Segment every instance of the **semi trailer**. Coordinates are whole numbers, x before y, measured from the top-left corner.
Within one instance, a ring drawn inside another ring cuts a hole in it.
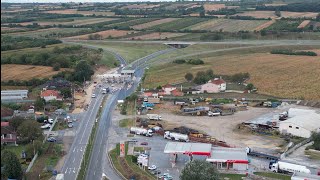
[[[178,141],[189,142],[189,138],[188,135],[184,134],[169,132],[171,131],[166,131],[164,134],[164,138],[167,139]]]
[[[281,161],[271,161],[269,165],[269,169],[274,172],[281,173],[296,173],[296,172],[300,173],[311,174],[311,169],[309,167],[302,165],[294,164],[289,162]]]
[[[156,114],[147,114],[147,116],[149,119],[150,120],[161,120],[162,118],[160,115]]]

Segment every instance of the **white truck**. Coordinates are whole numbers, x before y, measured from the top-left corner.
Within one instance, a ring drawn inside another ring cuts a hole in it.
[[[189,142],[189,138],[188,135],[184,134],[176,133],[168,131],[167,130],[164,134],[164,138],[167,139],[178,141]]]
[[[149,119],[150,120],[161,120],[162,118],[160,115],[156,114],[147,114],[147,116]]]
[[[130,129],[130,133],[134,134],[141,135],[149,137],[152,137],[153,135],[153,131],[151,129],[147,129],[149,130],[143,128],[137,127],[131,127]]]
[[[220,114],[220,112],[216,112],[208,111],[208,116],[219,116]]]
[[[64,174],[57,174],[56,179],[57,180],[64,180]]]
[[[276,162],[271,162],[269,167],[271,171],[275,172],[284,173],[292,173],[299,172],[307,174],[311,174],[311,171],[307,166],[295,164],[287,162],[282,161],[278,161]]]

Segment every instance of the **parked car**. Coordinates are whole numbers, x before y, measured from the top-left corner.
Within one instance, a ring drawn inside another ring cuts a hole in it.
[[[71,128],[73,127],[73,123],[68,123],[68,127]]]
[[[151,170],[151,174],[156,175],[162,174],[161,173],[161,171],[159,170]]]
[[[138,140],[136,139],[132,139],[127,142],[138,142]]]
[[[56,139],[54,137],[50,137],[46,140],[49,142],[56,142]]]
[[[148,145],[148,142],[143,142],[139,145]]]
[[[41,129],[48,129],[52,126],[49,124],[44,124],[46,125],[43,125],[42,124]]]
[[[153,166],[149,166],[148,169],[149,170],[156,170],[157,168],[157,166],[155,165],[151,165]]]
[[[146,107],[147,110],[153,110],[153,108],[151,107]]]
[[[93,98],[96,98],[96,95],[94,94],[93,93],[91,97]]]
[[[51,119],[45,120],[44,119],[44,123],[48,123],[53,124],[54,120],[50,118]]]

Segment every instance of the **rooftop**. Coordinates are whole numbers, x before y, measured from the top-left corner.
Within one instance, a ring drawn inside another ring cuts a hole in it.
[[[28,93],[28,90],[3,90],[2,89],[1,94],[14,93]]]
[[[292,123],[311,131],[316,130],[314,129],[320,128],[320,111],[318,110],[306,109],[290,108],[288,112],[289,116],[290,117],[286,120],[279,123]]]
[[[1,127],[9,126],[9,122],[1,122]]]
[[[226,83],[223,79],[219,78],[215,78],[209,81],[213,84],[220,85]]]
[[[211,157],[207,159],[207,161],[212,162],[222,162],[233,161],[238,162],[236,161],[243,162],[248,162],[248,159],[246,151],[244,148],[228,148],[214,147],[212,148]]]
[[[199,143],[193,143],[175,142],[168,142],[165,147],[164,152],[165,153],[171,153],[184,154],[201,155],[205,155],[210,156],[212,146],[211,144]]]
[[[46,90],[41,92],[41,97],[56,96],[58,97],[59,96],[59,92],[54,90]]]

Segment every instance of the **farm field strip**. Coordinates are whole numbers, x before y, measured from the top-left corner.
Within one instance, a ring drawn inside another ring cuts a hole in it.
[[[56,10],[44,11],[44,13],[59,14],[76,14],[91,15],[95,14],[96,15],[109,16],[113,16],[114,14],[114,12],[102,12],[86,11],[79,11],[75,9],[67,9],[65,10]]]
[[[264,29],[270,26],[277,21],[273,19],[274,20],[271,20],[267,22],[266,22],[263,24],[262,24],[254,29],[254,31],[259,31]]]
[[[115,18],[87,18],[83,19],[77,19],[73,21],[66,22],[52,21],[38,21],[30,22],[18,23],[23,26],[32,25],[33,23],[37,23],[41,26],[52,25],[60,25],[58,24],[65,25],[76,25],[78,26],[92,24],[104,22],[115,20],[117,19]]]
[[[312,12],[293,12],[285,11],[281,11],[281,17],[290,18],[288,17],[295,18],[299,18],[306,17],[317,18],[315,17],[319,14],[318,13]]]
[[[278,17],[276,16],[274,11],[246,11],[248,12],[238,13],[232,16],[251,16],[257,18],[271,18],[273,19]]]
[[[171,38],[176,37],[182,36],[188,34],[186,33],[176,33],[162,32],[164,33],[158,32],[153,32],[153,33],[141,35],[139,36],[134,36],[130,38],[124,38],[128,40],[129,40],[133,38],[135,39],[142,40],[158,40]]]
[[[254,30],[261,25],[267,22],[268,21],[260,20],[256,20],[252,21],[246,20],[242,20],[224,19],[215,19],[205,22],[199,23],[185,29],[198,30],[202,30],[219,31],[221,30],[229,32],[237,32],[242,30],[245,31],[252,31]]]
[[[216,11],[226,7],[225,4],[204,4],[204,8],[206,12],[211,11]]]
[[[165,23],[148,28],[146,29],[155,30],[160,30],[169,31],[180,30],[193,25],[202,22],[210,20],[207,18],[199,18],[191,17],[189,18],[184,18],[177,20]]]
[[[17,33],[10,33],[7,35],[18,36],[22,36],[35,37],[39,38],[49,36],[60,36],[65,35],[71,33],[69,34],[75,33],[79,33],[83,31],[90,31],[86,28],[49,28],[47,29],[42,29],[34,31],[21,32]]]
[[[127,21],[116,23],[108,25],[107,24],[107,28],[109,26],[132,26],[142,24],[147,23],[151,21],[157,20],[160,18],[138,18],[140,19],[135,19]]]
[[[296,28],[304,28],[312,21],[309,20],[305,20]]]
[[[111,37],[111,38],[124,36],[129,34],[134,33],[134,31],[118,30],[105,30],[107,31],[102,31],[94,33],[82,35],[69,37],[65,39],[73,39],[84,40],[88,40],[90,35],[98,34],[101,35],[102,39],[104,39],[110,37]]]
[[[63,68],[62,67],[60,71],[54,71],[52,67],[46,66],[23,65],[11,64],[3,64],[5,65],[1,65],[1,81],[16,80],[29,80],[33,78],[48,78],[62,71],[68,70],[69,69]]]
[[[131,28],[139,30],[144,29],[145,29],[158,25],[165,23],[166,23],[180,19],[178,18],[163,18],[165,19],[161,19],[153,21],[150,22],[137,25],[131,26]]]

